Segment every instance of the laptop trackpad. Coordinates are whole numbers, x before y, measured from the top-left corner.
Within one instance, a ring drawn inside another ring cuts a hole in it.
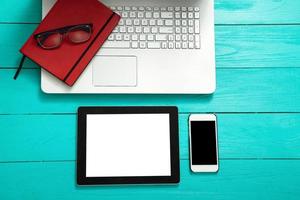
[[[92,62],[93,74],[93,86],[99,86],[136,86],[137,84],[137,56],[95,56]]]

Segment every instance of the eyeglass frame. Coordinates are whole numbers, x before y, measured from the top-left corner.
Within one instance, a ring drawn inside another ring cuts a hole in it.
[[[73,28],[84,26],[89,26],[92,32],[93,28],[93,24],[91,23],[87,23],[85,24],[80,24],[67,26],[59,28],[46,31],[38,33],[33,35],[34,39],[38,42],[37,43],[41,48],[49,50],[57,48],[58,47],[52,48],[47,48],[43,47],[41,43],[38,40],[39,37],[44,34],[48,34],[50,35],[54,33],[58,33],[63,36],[64,35],[67,33],[68,33],[69,30]],[[59,44],[58,48],[60,46]]]

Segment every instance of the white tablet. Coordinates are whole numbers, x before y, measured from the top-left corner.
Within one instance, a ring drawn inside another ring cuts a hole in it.
[[[179,153],[178,130],[178,112],[176,107],[80,107],[78,110],[78,136],[77,159],[77,182],[79,185],[102,184],[130,184],[179,183]]]

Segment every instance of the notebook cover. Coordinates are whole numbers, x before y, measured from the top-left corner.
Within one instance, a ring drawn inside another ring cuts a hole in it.
[[[39,65],[44,69],[66,83],[67,85],[72,86],[86,67],[93,57],[101,47],[120,20],[120,16],[116,14],[110,9],[97,0],[58,0],[41,23],[20,50],[24,55],[28,57]],[[62,44],[59,48],[51,50],[46,50],[39,47],[34,37],[35,34],[46,31],[70,25],[83,24],[86,23],[93,23],[93,31],[91,37],[87,42],[79,44],[72,44],[66,39],[64,39]]]

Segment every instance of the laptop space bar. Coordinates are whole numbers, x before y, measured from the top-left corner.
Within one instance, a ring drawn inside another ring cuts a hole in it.
[[[122,41],[112,41],[114,42],[110,41],[106,41],[102,47],[105,48],[130,48],[130,42]]]

